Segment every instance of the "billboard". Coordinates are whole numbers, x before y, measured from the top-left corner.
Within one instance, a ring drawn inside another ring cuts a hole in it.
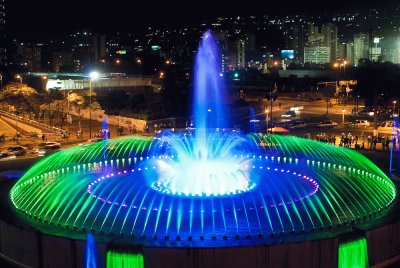
[[[293,59],[294,57],[294,50],[281,50],[281,59]]]
[[[324,42],[324,36],[321,34],[311,34],[310,36],[309,34],[308,40],[308,44],[309,46],[313,46],[322,45]]]

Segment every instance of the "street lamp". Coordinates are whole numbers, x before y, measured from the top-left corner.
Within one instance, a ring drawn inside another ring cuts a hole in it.
[[[142,62],[140,58],[139,60],[138,58],[137,63],[139,63],[140,71],[140,78],[142,76],[141,67]]]
[[[356,97],[356,112],[358,115],[358,104],[360,96],[358,94]]]
[[[342,123],[344,126],[345,113],[345,109],[342,109]]]
[[[15,78],[20,80],[20,84],[22,85],[22,75],[17,74],[15,77]]]
[[[335,63],[333,66],[336,70],[336,85],[338,88],[339,84],[339,67],[340,67],[339,63]]]
[[[89,76],[90,76],[89,85],[89,134],[90,140],[92,137],[91,127],[92,121],[92,109],[91,105],[92,93],[92,81],[96,80],[99,76],[99,73],[97,72],[91,72]]]
[[[393,103],[393,116],[395,113],[395,111],[396,107],[395,109],[396,103],[398,101],[394,100]]]

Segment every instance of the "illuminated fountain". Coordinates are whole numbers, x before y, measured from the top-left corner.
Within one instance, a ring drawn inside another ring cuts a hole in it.
[[[355,151],[290,136],[244,134],[237,130],[228,129],[228,119],[221,100],[224,95],[218,69],[219,55],[212,33],[208,31],[204,34],[196,59],[193,114],[196,128],[180,133],[164,132],[153,138],[127,137],[67,149],[47,157],[32,167],[11,189],[11,201],[21,216],[44,232],[72,237],[90,232],[105,239],[135,244],[178,247],[218,247],[280,243],[308,239],[303,234],[317,233],[319,238],[332,236],[332,232],[345,232],[350,225],[366,222],[379,217],[390,207],[396,196],[396,188],[390,179],[372,162]]]
[[[224,104],[221,100],[224,95],[224,88],[220,78],[220,59],[217,44],[210,31],[204,33],[197,55],[195,68],[193,108],[195,127],[193,132],[176,134],[167,132],[160,135],[153,146],[154,150],[149,154],[155,156],[168,156],[159,158],[154,161],[155,169],[155,174],[150,174],[149,178],[151,182],[152,188],[163,193],[175,195],[198,196],[220,196],[240,193],[255,188],[254,177],[250,177],[250,169],[252,160],[242,156],[254,152],[256,148],[238,133],[226,133],[227,121],[227,115]]]

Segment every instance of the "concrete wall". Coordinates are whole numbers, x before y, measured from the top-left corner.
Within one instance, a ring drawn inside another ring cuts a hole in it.
[[[369,265],[376,265],[390,259],[397,259],[400,255],[400,222],[397,222],[378,228],[368,231],[366,235],[368,244]]]
[[[97,120],[95,121],[101,122],[105,119],[108,124],[119,126],[126,128],[130,126],[137,130],[139,132],[143,132],[147,122],[146,120],[131,118],[119,116],[109,116],[104,113],[104,110],[95,110],[97,111],[92,111],[92,119]],[[88,110],[81,110],[81,113],[80,111],[82,117],[88,119],[90,118],[90,111]],[[71,115],[72,114],[76,116],[79,116],[79,113],[75,111],[71,111]]]
[[[316,267],[333,268],[338,266],[338,248],[339,238],[332,238],[298,243],[274,245],[270,246],[215,248],[167,248],[143,247],[143,253],[146,268],[163,268],[167,267],[182,268],[198,268],[202,267],[213,268],[221,267],[240,268],[285,267]],[[85,241],[76,240],[46,235],[35,231],[22,228],[0,221],[0,257],[5,256],[20,264],[15,267],[60,267],[73,268],[84,267],[86,245]],[[377,267],[386,261],[394,258],[400,254],[400,222],[391,224],[368,231],[366,235],[368,244],[369,258],[369,264]],[[107,244],[97,243],[98,262],[100,268],[105,268]]]

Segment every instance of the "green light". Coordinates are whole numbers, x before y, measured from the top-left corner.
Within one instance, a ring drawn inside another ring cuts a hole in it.
[[[126,50],[120,50],[116,51],[116,54],[123,55],[127,54]]]
[[[360,239],[348,241],[340,244],[339,247],[339,253],[338,268],[347,268],[358,267],[356,268],[368,267],[368,258],[367,243],[366,238],[358,238]]]
[[[154,51],[161,49],[159,48],[161,47],[157,45],[153,45],[152,47],[151,45],[151,49]]]
[[[235,78],[238,78],[239,76],[238,72],[237,74],[236,72],[234,75]]]
[[[101,188],[92,187],[93,192],[89,194],[88,189],[93,182],[108,174],[101,172],[118,167],[118,171],[132,174],[141,161],[145,161],[153,141],[153,137],[128,136],[126,137],[66,149],[44,158],[29,169],[13,187],[10,194],[10,199],[13,205],[27,221],[35,223],[39,220],[64,228],[74,227],[77,231],[92,229],[99,232],[104,231],[127,235],[144,233],[141,225],[135,223],[143,217],[145,226],[154,229],[154,233],[162,231],[157,226],[159,221],[163,221],[164,233],[171,229],[178,233],[184,226],[184,214],[171,212],[181,203],[164,203],[163,199],[151,199],[153,195],[147,195],[147,191],[127,193],[120,200],[128,200],[132,204],[129,208],[105,203],[108,197],[103,198]],[[360,219],[368,219],[377,213],[390,207],[397,195],[396,186],[374,163],[356,151],[324,144],[320,142],[290,136],[262,135],[248,136],[256,144],[271,144],[263,149],[266,155],[278,152],[282,159],[289,159],[290,165],[302,166],[302,170],[307,171],[319,184],[318,194],[303,202],[293,202],[289,205],[285,205],[278,215],[280,222],[270,222],[271,231],[285,225],[292,226],[294,221],[315,226],[330,226]],[[276,213],[265,204],[262,212],[270,220],[270,213]],[[107,193],[112,198],[124,184],[116,184],[114,190]],[[139,209],[144,205],[158,209],[151,212]],[[189,230],[194,224],[196,218],[189,218]],[[298,188],[298,195],[306,194],[304,188]],[[168,213],[159,214],[164,208],[168,208]],[[225,215],[222,214],[219,220],[225,223]],[[152,226],[152,215],[158,217]],[[139,174],[136,169],[134,174]],[[139,210],[132,206],[137,206]]]
[[[140,268],[144,267],[144,262],[143,255],[139,253],[133,254],[129,252],[123,252],[109,251],[107,252],[106,261],[106,267],[109,268],[118,268],[125,267],[136,268]]]

